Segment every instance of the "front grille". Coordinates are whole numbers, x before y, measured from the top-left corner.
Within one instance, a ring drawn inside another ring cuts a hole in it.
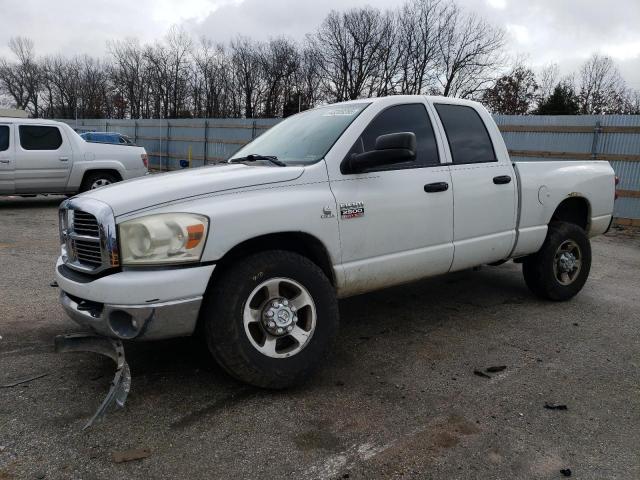
[[[102,266],[102,254],[100,244],[93,241],[75,239],[73,242],[74,255],[79,262],[83,263],[95,268]]]
[[[112,210],[104,203],[93,199],[73,198],[62,203],[60,207],[60,230],[62,249],[62,260],[67,267],[80,272],[92,274],[97,274],[109,269],[119,266],[115,221]]]
[[[95,216],[90,213],[80,210],[73,210],[72,217],[70,224],[70,257],[75,259],[76,265],[92,270],[99,269],[102,265],[102,254],[100,238],[100,230],[98,222]]]
[[[74,232],[80,235],[84,235],[96,238],[100,236],[99,227],[96,217],[89,213],[77,209],[74,213],[73,224],[73,228]]]

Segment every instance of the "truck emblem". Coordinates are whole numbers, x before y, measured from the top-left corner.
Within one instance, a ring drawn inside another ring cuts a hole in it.
[[[321,218],[333,218],[334,216],[331,206],[328,205],[323,207],[323,213],[321,216]]]
[[[359,202],[340,203],[340,215],[342,219],[350,219],[364,216],[364,202],[358,201]]]

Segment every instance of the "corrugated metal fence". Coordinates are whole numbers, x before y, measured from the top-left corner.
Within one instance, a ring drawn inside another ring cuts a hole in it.
[[[496,115],[495,119],[499,126],[511,155],[515,161],[541,161],[557,159],[574,160],[608,160],[620,178],[615,213],[621,223],[640,225],[640,116],[621,115],[599,116],[520,116]],[[161,170],[172,170],[187,165],[194,167],[215,163],[229,158],[236,150],[280,121],[280,119],[191,119],[169,120],[64,120],[79,132],[92,131],[113,131],[128,135],[138,144],[145,147],[150,157],[150,168]]]

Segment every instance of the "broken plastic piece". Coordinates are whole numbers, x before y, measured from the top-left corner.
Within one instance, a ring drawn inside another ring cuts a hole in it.
[[[544,408],[552,410],[566,410],[568,409],[567,405],[563,404],[558,404],[546,402],[544,406]]]
[[[474,374],[481,377],[486,378],[492,378],[492,377],[477,369],[473,371]]]
[[[131,385],[131,376],[129,367],[125,360],[124,349],[122,341],[87,333],[77,333],[73,334],[55,336],[55,351],[59,353],[70,352],[92,352],[107,356],[116,363],[116,371],[108,393],[95,413],[83,428],[83,430],[87,429],[97,420],[103,417],[110,406],[114,404],[120,408],[124,407]]]
[[[571,469],[567,468],[565,469],[561,469],[560,472],[563,476],[568,477],[570,477],[572,474]]]

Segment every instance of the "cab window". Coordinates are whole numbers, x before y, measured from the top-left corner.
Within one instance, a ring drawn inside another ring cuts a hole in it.
[[[0,125],[0,152],[8,150],[9,146],[9,126],[5,125]]]
[[[484,123],[475,109],[463,105],[441,104],[436,103],[435,107],[442,123],[445,131],[454,164],[465,164],[489,162],[497,162],[496,157],[490,137]]]
[[[20,145],[25,150],[57,150],[62,144],[62,138],[59,130],[57,127],[49,126],[19,125]]]
[[[424,167],[440,165],[436,140],[430,119],[423,104],[403,104],[389,107],[376,116],[366,128],[350,150],[348,155],[362,153],[374,150],[376,138],[385,134],[405,132],[413,132],[416,137],[417,148],[415,160],[376,168],[368,171],[393,170]]]

